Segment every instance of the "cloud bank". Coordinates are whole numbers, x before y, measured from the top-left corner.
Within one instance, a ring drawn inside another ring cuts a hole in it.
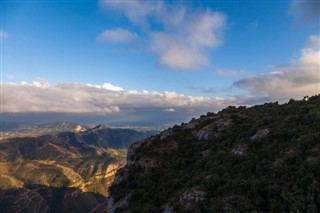
[[[175,69],[188,70],[198,69],[211,63],[209,56],[209,52],[223,43],[223,34],[226,24],[226,16],[219,12],[214,12],[209,9],[204,9],[193,10],[182,5],[174,4],[163,1],[152,1],[133,0],[129,1],[100,1],[101,7],[107,10],[114,10],[124,15],[133,24],[144,31],[146,35],[148,50],[158,56],[158,65]],[[125,31],[127,36],[131,34],[127,31]],[[154,25],[157,26],[156,30]]]
[[[133,121],[136,122],[160,122],[174,123],[184,121],[200,114],[219,109],[224,106],[223,100],[219,98],[196,97],[179,94],[173,91],[159,92],[154,91],[150,92],[145,90],[141,91],[133,90],[127,90],[109,83],[105,83],[100,85],[72,83],[62,83],[53,85],[43,80],[37,80],[31,83],[23,82],[18,84],[14,83],[1,83],[3,93],[1,105],[3,114],[16,115],[26,114],[41,115],[57,114],[62,115],[71,114],[79,116],[98,117],[98,120],[105,118],[105,122],[121,120],[125,122]]]
[[[300,52],[300,57],[282,65],[274,66],[269,72],[240,80],[235,82],[234,86],[248,91],[243,95],[237,99],[247,103],[256,100],[273,101],[278,101],[283,102],[288,100],[291,98],[301,99],[304,95],[314,95],[320,93],[320,35],[315,36],[311,36],[308,40],[304,48]]]

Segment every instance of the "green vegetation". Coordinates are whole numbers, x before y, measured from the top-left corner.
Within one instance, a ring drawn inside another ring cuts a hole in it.
[[[248,108],[231,106],[217,113],[210,113],[181,126],[176,126],[146,140],[134,144],[128,154],[128,165],[118,171],[115,183],[111,187],[110,194],[114,202],[112,209],[116,212],[127,210],[134,212],[199,212],[306,212],[315,213],[320,211],[320,94],[300,101],[290,100],[287,104],[269,103]]]

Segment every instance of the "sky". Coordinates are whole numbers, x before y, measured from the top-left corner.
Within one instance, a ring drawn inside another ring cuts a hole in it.
[[[185,122],[209,111],[218,111],[229,105],[251,105],[277,101],[281,103],[286,102],[291,98],[298,99],[320,93],[320,0],[282,0],[278,1],[250,0],[190,0],[186,1],[142,0],[65,0],[61,1],[29,0],[22,1],[2,0],[0,36],[1,42],[1,121],[30,121],[35,122],[68,121],[86,123],[105,123],[113,125],[170,125]]]

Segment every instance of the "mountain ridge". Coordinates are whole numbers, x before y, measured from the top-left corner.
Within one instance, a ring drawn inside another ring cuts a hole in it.
[[[108,212],[256,212],[308,212],[315,213],[320,210],[320,110],[320,95],[297,101],[291,99],[287,104],[268,103],[247,108],[243,106],[238,107],[230,106],[217,113],[208,113],[197,119],[192,119],[189,123],[175,126],[164,131],[157,135],[138,141],[131,145],[127,155],[127,165],[118,170],[113,184],[110,189]]]
[[[77,131],[70,132],[66,131],[57,133],[43,135],[36,137],[23,137],[3,139],[0,144],[0,205],[3,212],[30,212],[33,208],[35,212],[101,212],[104,208],[110,185],[113,181],[116,171],[126,163],[126,150],[130,144],[139,139],[149,136],[150,132],[140,132],[128,129],[113,129],[102,126],[83,130],[82,126]],[[30,201],[29,196],[35,201]]]

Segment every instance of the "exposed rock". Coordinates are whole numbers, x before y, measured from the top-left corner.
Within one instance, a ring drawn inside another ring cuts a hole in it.
[[[244,146],[239,146],[241,145],[238,146],[231,150],[231,153],[235,155],[243,156],[244,155],[247,148]]]
[[[222,118],[224,119],[219,119],[219,120],[215,122],[215,126],[219,129],[217,129],[219,132],[224,130],[228,128],[232,125],[232,120],[228,118]]]
[[[199,140],[206,140],[210,138],[211,137],[215,136],[216,134],[213,129],[215,125],[214,124],[210,124],[210,125],[204,127],[198,131],[194,131],[193,133],[195,137]]]
[[[190,121],[189,123],[185,124],[185,126],[184,127],[188,129],[193,129],[200,124],[200,123],[195,120]]]
[[[256,135],[254,135],[249,139],[254,140],[260,138],[262,138],[266,136],[271,131],[268,129],[260,129],[262,130],[258,130],[255,134]]]
[[[198,204],[205,199],[206,193],[206,192],[201,189],[197,187],[190,189],[185,192],[180,196],[179,201],[180,204],[184,210],[189,210],[194,207]]]
[[[127,180],[128,175],[128,171],[127,167],[124,167],[119,170],[117,172],[115,176],[114,182],[112,183],[116,184],[119,184],[124,181]]]
[[[168,203],[164,205],[163,208],[163,213],[173,213],[173,207]]]
[[[79,124],[75,126],[77,127],[74,128],[74,132],[78,132],[77,133],[86,131],[87,129],[83,126]]]
[[[173,135],[173,133],[172,129],[168,129],[164,131],[160,134],[160,140],[164,140],[168,138],[169,136]]]
[[[151,141],[149,140],[141,139],[143,140],[140,140],[132,144],[129,149],[127,155],[127,165],[130,165],[128,166],[135,164],[136,159],[136,155],[137,151],[138,150],[143,147],[145,148],[150,145]]]
[[[127,208],[128,207],[128,203],[129,197],[132,195],[130,194],[127,195],[122,199],[116,202],[114,202],[114,200],[111,196],[108,200],[107,205],[107,212],[110,213],[114,213],[118,208],[123,209]]]
[[[219,132],[224,130],[230,127],[232,123],[232,120],[228,118],[224,118],[217,121],[202,128],[198,131],[194,130],[193,133],[194,136],[199,140],[207,140],[212,137],[215,137]]]

